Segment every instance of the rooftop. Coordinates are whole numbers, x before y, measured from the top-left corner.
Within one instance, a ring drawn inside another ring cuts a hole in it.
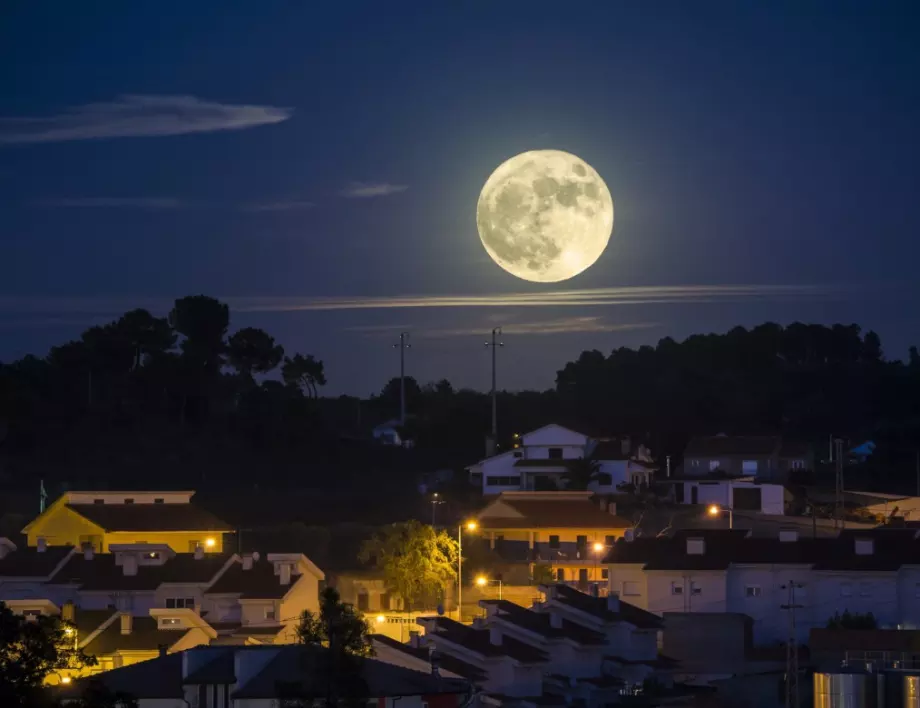
[[[622,600],[618,600],[618,609],[612,611],[607,598],[594,597],[565,585],[558,585],[546,586],[553,600],[608,622],[625,622],[631,624],[640,629],[656,629],[662,627],[662,621],[660,617]]]
[[[251,569],[245,570],[241,563],[236,563],[225,572],[206,592],[216,594],[238,594],[244,599],[279,599],[284,597],[295,583],[300,579],[299,575],[291,575],[290,584],[282,585],[279,576],[274,573],[274,564],[264,559],[253,561]]]
[[[68,508],[109,532],[129,531],[144,532],[210,531],[215,532],[233,531],[232,527],[209,512],[192,504],[66,504]]]
[[[592,501],[590,493],[550,492],[538,492],[520,493],[503,493],[480,513],[478,521],[482,529],[520,529],[545,527],[572,528],[622,529],[632,527],[632,522],[622,517],[604,511]]]
[[[60,564],[75,550],[70,546],[48,546],[43,552],[33,547],[24,547],[10,552],[4,557],[0,559],[0,577],[31,577],[42,578],[49,577]]]
[[[439,615],[431,619],[434,625],[432,633],[426,635],[436,646],[437,638],[442,638],[486,657],[507,656],[522,663],[529,664],[547,662],[549,658],[546,653],[527,644],[506,636],[502,636],[500,644],[491,643],[491,631],[484,629],[476,629]]]
[[[535,611],[505,600],[482,600],[480,606],[494,608],[501,619],[524,629],[538,634],[547,639],[568,639],[583,645],[605,645],[605,638],[602,634],[567,620],[562,620],[562,626],[558,628],[552,626],[549,614]]]
[[[81,553],[74,553],[52,578],[51,582],[57,584],[77,584],[85,591],[133,591],[154,590],[164,583],[209,584],[232,556],[224,554],[206,554],[200,559],[190,553],[180,553],[168,558],[161,564],[138,564],[136,575],[125,575],[123,566],[116,564],[116,554],[94,554],[89,560]]]

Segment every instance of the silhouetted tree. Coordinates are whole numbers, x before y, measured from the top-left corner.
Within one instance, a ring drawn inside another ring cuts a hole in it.
[[[311,355],[304,356],[296,353],[293,358],[285,357],[282,369],[282,376],[285,383],[296,387],[312,399],[317,397],[317,387],[326,385],[323,362],[316,359]]]
[[[249,327],[238,331],[229,338],[227,349],[227,358],[230,365],[237,369],[242,376],[251,381],[254,373],[264,374],[277,367],[284,355],[283,347],[275,343],[275,339],[261,329]]]

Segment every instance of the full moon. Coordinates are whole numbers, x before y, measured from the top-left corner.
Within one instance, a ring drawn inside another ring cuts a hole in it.
[[[483,187],[477,205],[477,225],[482,244],[490,256],[501,268],[522,279],[534,282],[557,282],[574,277],[594,264],[608,245],[614,221],[613,201],[605,182],[593,168],[575,155],[554,149],[523,152],[501,164],[490,176]]]

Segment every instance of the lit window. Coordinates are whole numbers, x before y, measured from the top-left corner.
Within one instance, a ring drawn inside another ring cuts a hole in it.
[[[264,613],[264,620],[270,620],[274,621],[276,617],[275,609],[273,608],[265,608]]]
[[[671,595],[684,595],[684,589],[683,584],[676,582],[671,582]]]
[[[762,590],[760,586],[749,585],[745,587],[745,596],[750,598],[759,597],[762,595]]]
[[[181,623],[180,619],[176,618],[161,618],[161,626],[179,626]]]
[[[608,569],[605,568],[601,570],[601,577],[604,581],[605,580],[609,579],[609,573]]]

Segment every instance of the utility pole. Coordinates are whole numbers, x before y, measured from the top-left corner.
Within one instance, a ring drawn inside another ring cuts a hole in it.
[[[406,421],[405,377],[405,350],[411,347],[408,341],[410,336],[408,332],[400,332],[399,337],[399,343],[391,346],[400,349],[400,424],[404,426]]]
[[[920,496],[920,450],[915,451],[915,467],[917,483],[917,495]]]
[[[491,342],[486,342],[484,346],[491,347],[492,363],[491,395],[492,401],[492,425],[491,432],[493,445],[497,443],[497,398],[496,375],[496,351],[498,347],[504,347],[503,343],[497,339],[502,333],[501,327],[496,327],[492,329]]]
[[[795,590],[804,587],[791,579],[788,584],[780,586],[788,591],[788,603],[781,605],[781,609],[787,609],[789,618],[789,636],[787,641],[786,664],[785,701],[785,708],[799,708],[799,691],[798,682],[799,670],[795,610],[804,606],[795,602]]]
[[[834,438],[835,476],[835,510],[834,514],[835,522],[835,529],[841,528],[845,528],[844,490],[843,469],[843,439]]]

